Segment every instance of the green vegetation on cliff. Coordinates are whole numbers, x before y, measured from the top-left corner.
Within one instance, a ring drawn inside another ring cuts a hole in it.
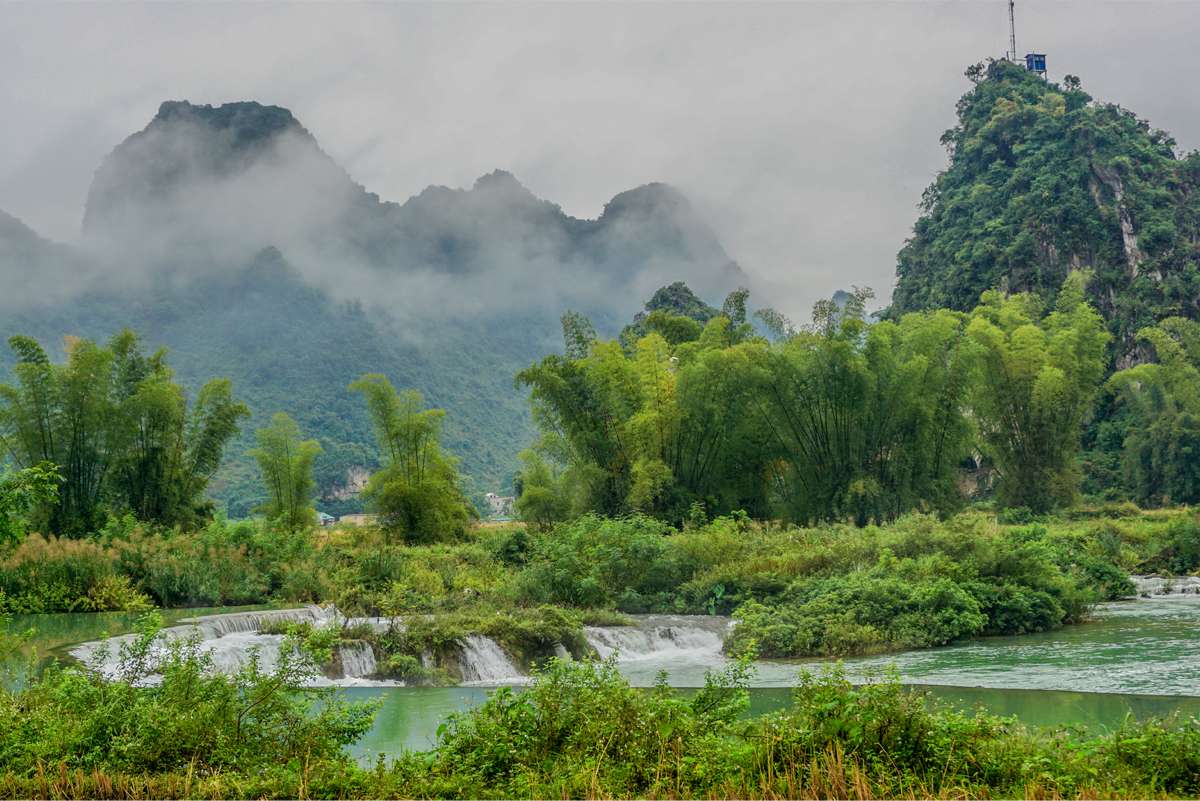
[[[1196,317],[1200,312],[1200,154],[1179,157],[1171,137],[1120,106],[1094,101],[1071,75],[1057,85],[1006,61],[993,61],[967,70],[974,86],[958,103],[958,124],[942,136],[951,161],[925,193],[913,236],[899,253],[892,314],[942,307],[971,309],[983,291],[995,288],[1052,298],[1068,272],[1079,269],[1092,270],[1091,297],[1114,333],[1118,359],[1131,354],[1138,329],[1171,315]]]

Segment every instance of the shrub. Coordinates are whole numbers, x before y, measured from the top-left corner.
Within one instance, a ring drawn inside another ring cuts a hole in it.
[[[49,762],[66,769],[99,769],[132,773],[157,773],[183,769],[204,772],[219,770],[249,771],[287,764],[297,771],[309,760],[349,763],[342,746],[360,737],[371,726],[373,707],[344,703],[335,693],[307,691],[304,686],[325,656],[315,643],[293,640],[284,645],[277,667],[267,672],[254,660],[233,677],[213,672],[210,658],[196,642],[159,643],[157,617],[143,618],[136,641],[121,648],[117,680],[109,680],[85,668],[54,666],[20,691],[0,690],[0,774],[34,776]],[[146,678],[153,674],[162,678],[147,686]]]
[[[63,539],[32,534],[0,560],[0,596],[7,611],[18,613],[36,613],[66,611],[100,611],[125,608],[121,606],[105,606],[109,602],[127,600],[132,596],[115,597],[110,591],[116,578],[113,556],[97,543],[85,540]]]
[[[650,517],[637,515],[621,518],[604,518],[587,514],[572,523],[560,525],[536,539],[533,558],[522,576],[522,588],[526,597],[533,601],[563,603],[578,606],[615,606],[626,613],[648,611],[662,606],[678,581],[667,558],[669,526]]]

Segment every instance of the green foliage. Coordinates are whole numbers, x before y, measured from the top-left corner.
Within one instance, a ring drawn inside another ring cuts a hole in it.
[[[436,748],[369,767],[357,766],[337,750],[339,743],[353,739],[369,719],[369,711],[328,701],[332,709],[300,718],[294,684],[272,694],[251,676],[204,681],[184,658],[179,669],[169,664],[171,689],[132,689],[119,682],[102,691],[77,684],[60,709],[39,702],[66,682],[57,677],[24,694],[3,696],[4,704],[36,703],[39,726],[56,731],[81,731],[75,720],[100,724],[73,741],[58,737],[36,752],[48,769],[0,771],[0,797],[511,798],[587,797],[642,798],[823,798],[1192,797],[1200,793],[1200,735],[1194,720],[1129,721],[1116,731],[1096,736],[1077,728],[1058,730],[1026,729],[1010,719],[953,711],[889,678],[856,687],[837,671],[802,675],[788,709],[746,720],[748,669],[742,662],[708,678],[699,692],[631,689],[611,664],[550,663],[525,691],[498,690],[482,706],[457,716],[442,728]],[[0,768],[30,764],[27,730],[16,729],[12,747],[0,752]],[[270,700],[244,720],[237,736],[236,712],[263,696]],[[250,691],[230,699],[229,685]],[[80,747],[96,744],[85,757]]]
[[[797,332],[777,320],[781,340],[773,346],[755,335],[747,319],[747,292],[738,291],[696,332],[658,308],[624,332],[622,342],[591,341],[583,355],[549,356],[517,376],[530,390],[534,417],[543,434],[522,478],[518,510],[540,525],[586,511],[615,516],[636,510],[679,524],[696,504],[718,516],[742,509],[757,517],[775,513],[804,522],[852,518],[859,523],[889,520],[915,507],[950,512],[961,502],[954,482],[958,464],[968,452],[970,428],[964,415],[970,375],[962,316],[949,312],[910,315],[897,322],[866,323],[864,306],[870,291],[862,290],[842,304],[817,305],[813,331]]]
[[[531,599],[583,607],[614,607],[626,612],[639,612],[659,608],[678,581],[667,556],[669,527],[649,517],[636,515],[620,519],[608,519],[586,515],[570,523],[558,526],[551,534],[538,538],[522,579],[524,594]]]
[[[455,459],[444,455],[440,450],[439,437],[445,412],[439,409],[425,409],[422,396],[413,389],[398,394],[386,377],[371,373],[351,384],[349,389],[364,394],[384,461],[384,467],[372,476],[363,496],[379,512],[385,532],[400,534],[408,542],[422,542],[459,537],[471,515],[471,509],[460,489]]]
[[[1133,353],[1135,332],[1159,319],[1173,315],[1196,316],[1200,274],[1196,268],[1200,205],[1195,189],[1200,171],[1200,155],[1177,158],[1172,138],[1119,106],[1096,102],[1079,88],[1077,79],[1057,85],[1006,61],[994,61],[967,71],[975,84],[957,104],[958,124],[941,137],[950,154],[949,164],[925,193],[913,236],[899,253],[892,313],[944,307],[967,311],[984,291],[1027,292],[1049,302],[1069,272],[1082,268],[1095,272],[1089,295],[1114,335],[1118,357]]]
[[[761,594],[734,610],[741,622],[734,632],[733,647],[754,641],[764,654],[774,656],[841,655],[941,645],[976,634],[1016,634],[1051,629],[1081,619],[1092,601],[1129,589],[1126,582],[1107,591],[1101,588],[1108,575],[1097,576],[1077,567],[1086,558],[1077,544],[1054,540],[1044,528],[991,529],[974,526],[967,520],[944,529],[930,529],[919,519],[911,519],[892,528],[811,543],[805,566],[788,585],[769,597]],[[1096,557],[1097,565],[1110,564]]]
[[[54,666],[19,691],[0,690],[0,773],[14,777],[35,777],[49,760],[65,769],[103,770],[133,773],[162,773],[186,769],[203,773],[222,770],[251,771],[283,766],[299,772],[310,760],[350,764],[341,747],[361,736],[371,725],[374,710],[368,705],[347,704],[331,691],[310,691],[304,686],[316,673],[320,662],[308,643],[293,640],[283,647],[277,667],[265,671],[255,658],[233,677],[212,671],[211,658],[196,641],[164,643],[158,638],[156,618],[145,618],[135,642],[122,646],[116,677],[111,680],[87,668]],[[147,676],[162,677],[147,686]]]
[[[624,347],[616,342],[592,342],[587,353],[577,358],[551,356],[519,373],[518,382],[530,388],[534,417],[543,433],[536,450],[543,460],[562,466],[561,471],[531,463],[527,470],[536,480],[522,479],[518,509],[538,509],[542,522],[565,516],[563,508],[549,508],[547,490],[569,505],[569,513],[619,514],[637,510],[679,521],[696,499],[721,512],[736,508],[765,509],[766,454],[762,426],[746,413],[746,380],[754,350],[764,346],[760,340],[732,342],[729,318],[716,316],[698,333],[684,324],[685,332],[655,311],[638,323],[648,333],[635,341],[627,328]]]
[[[315,561],[317,553],[311,530],[294,532],[266,523],[228,523],[220,519],[194,531],[164,530],[142,525],[129,518],[113,523],[97,538],[79,540],[31,535],[15,547],[0,552],[0,608],[16,612],[98,611],[140,609],[152,602],[165,607],[259,603],[270,601],[313,602],[324,600],[333,593],[329,577]]]
[[[710,676],[706,689],[690,701],[663,686],[647,693],[629,687],[611,662],[595,666],[555,662],[537,677],[532,687],[519,694],[501,688],[480,709],[452,718],[441,735],[430,768],[431,775],[444,781],[442,793],[481,797],[495,794],[578,797],[593,795],[602,788],[604,794],[643,797],[665,794],[685,797],[737,774],[737,765],[728,763],[740,751],[731,742],[739,716],[748,706],[745,670],[737,665],[725,675]]]
[[[970,402],[980,429],[982,447],[993,462],[998,476],[997,496],[1004,506],[1027,507],[1037,514],[1074,502],[1080,479],[1077,459],[1083,425],[1089,416],[1105,367],[1108,335],[1097,312],[1083,299],[1087,274],[1075,272],[1062,284],[1055,309],[1042,319],[1037,299],[1028,295],[1005,297],[994,291],[986,292],[971,316],[966,333],[979,349],[978,376]]]
[[[1200,502],[1200,323],[1174,316],[1139,332],[1138,339],[1152,348],[1157,360],[1118,372],[1109,379],[1107,386],[1125,415],[1121,448],[1124,485],[1132,498],[1144,505]]]
[[[61,480],[56,466],[47,462],[18,470],[7,469],[0,476],[0,545],[19,542],[27,533],[29,514],[38,508],[52,505],[56,502]]]
[[[300,428],[286,413],[278,412],[272,418],[271,425],[256,432],[258,447],[248,453],[258,462],[261,475],[268,492],[268,501],[263,510],[269,519],[279,519],[287,528],[294,530],[313,524],[316,516],[311,502],[316,488],[312,471],[314,461],[322,450],[317,440],[300,441]]]
[[[16,465],[54,464],[63,482],[52,503],[41,504],[38,522],[54,533],[78,537],[103,525],[107,504],[134,512],[142,519],[167,524],[192,524],[212,512],[203,494],[220,463],[224,446],[238,432],[238,420],[249,412],[244,405],[233,400],[229,381],[216,379],[202,386],[191,409],[166,363],[164,350],[147,357],[141,353],[136,336],[126,329],[102,347],[88,340],[68,339],[66,364],[52,364],[39,343],[27,337],[13,337],[9,342],[19,361],[14,370],[18,384],[0,386],[0,437]]]
[[[658,289],[644,306],[644,310],[636,314],[632,323],[621,331],[619,340],[630,348],[639,339],[652,332],[656,332],[673,345],[696,339],[706,324],[720,312],[696,296],[684,282],[679,281]],[[567,350],[568,358],[576,359],[586,357],[587,348],[580,350]],[[596,339],[593,331],[592,340]]]
[[[561,472],[538,451],[527,449],[519,455],[522,466],[514,481],[514,488],[517,493],[515,508],[521,519],[535,526],[545,528],[556,522],[566,520],[571,510],[571,500]]]
[[[799,332],[769,351],[757,376],[756,404],[762,409],[782,466],[778,473],[781,501],[790,518],[805,522],[852,519],[859,524],[889,520],[916,507],[951,512],[961,503],[955,481],[958,465],[967,453],[970,430],[963,411],[970,386],[962,316],[947,311],[907,315],[897,322],[864,323],[862,296],[842,309],[814,311],[814,332]]]

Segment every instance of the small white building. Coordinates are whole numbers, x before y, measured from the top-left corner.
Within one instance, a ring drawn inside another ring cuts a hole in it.
[[[509,496],[501,496],[495,493],[490,492],[485,495],[485,499],[488,505],[491,517],[512,517],[514,512],[515,497]]]

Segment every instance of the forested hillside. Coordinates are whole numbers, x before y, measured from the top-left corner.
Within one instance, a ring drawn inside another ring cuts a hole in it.
[[[973,307],[984,290],[1029,291],[1050,299],[1070,270],[1092,269],[1091,298],[1110,324],[1115,360],[1124,364],[1135,358],[1137,330],[1167,316],[1200,316],[1200,154],[1178,155],[1173,138],[1118,105],[1093,100],[1072,75],[1057,85],[1006,61],[994,61],[967,70],[975,86],[958,102],[958,124],[941,138],[950,155],[949,165],[925,192],[914,234],[899,253],[892,313],[947,307],[963,310]]]
[[[950,163],[925,192],[913,235],[900,251],[890,316],[936,308],[971,309],[983,291],[1030,292],[1048,306],[1069,272],[1087,270],[1089,296],[1110,330],[1108,373],[1146,362],[1171,363],[1167,371],[1151,364],[1107,381],[1087,425],[1081,466],[1086,493],[1133,498],[1142,503],[1195,502],[1200,496],[1195,454],[1200,446],[1200,398],[1181,376],[1193,374],[1199,353],[1194,322],[1200,315],[1200,153],[1180,154],[1172,137],[1119,105],[1092,100],[1074,75],[1055,85],[1007,61],[993,61],[967,69],[974,86],[958,103],[958,124],[943,135]]]
[[[448,410],[445,449],[460,459],[470,495],[507,489],[516,465],[516,455],[533,437],[526,400],[513,384],[514,373],[558,344],[563,306],[585,311],[603,331],[613,335],[654,289],[680,279],[717,298],[746,279],[681,193],[657,183],[618,194],[596,220],[572,218],[501,170],[482,177],[468,190],[431,187],[402,204],[387,202],[355,183],[286,109],[249,102],[215,107],[168,101],[147,127],[121,143],[99,168],[87,201],[82,242],[71,248],[47,241],[14,218],[0,215],[0,278],[13,290],[0,300],[0,336],[33,335],[57,358],[63,335],[76,335],[102,341],[127,327],[139,332],[149,350],[165,345],[182,384],[193,392],[208,378],[227,375],[252,412],[212,488],[233,515],[244,515],[262,500],[253,465],[244,453],[274,412],[287,411],[324,449],[315,466],[323,508],[336,513],[359,506],[351,491],[378,464],[367,415],[346,385],[365,373],[385,373],[397,387],[416,387],[433,404]],[[13,361],[3,347],[2,364]]]

